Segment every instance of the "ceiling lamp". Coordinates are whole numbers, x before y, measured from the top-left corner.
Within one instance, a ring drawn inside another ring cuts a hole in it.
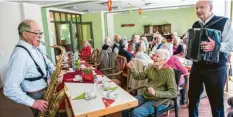
[[[143,5],[150,6],[155,6],[157,4],[155,3],[146,3]]]

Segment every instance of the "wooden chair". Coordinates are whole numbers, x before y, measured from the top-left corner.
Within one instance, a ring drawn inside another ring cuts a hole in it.
[[[100,51],[97,47],[92,53],[90,57],[80,57],[85,60],[87,61],[85,62],[89,62],[88,63],[93,65],[98,59],[98,58],[100,54]]]
[[[129,75],[127,79],[128,79],[127,86],[129,86],[125,89],[128,90],[128,88],[129,88],[133,89],[143,85],[147,83],[149,81],[147,80],[135,80],[132,75],[132,73],[131,75],[129,71]],[[139,72],[140,72],[146,69],[147,67],[148,66],[144,66],[144,64],[142,60],[135,58],[132,59],[132,60],[135,66],[135,69]]]
[[[110,74],[104,74],[108,77],[110,77],[110,79],[111,79],[117,84],[121,86],[123,86],[122,81],[123,83],[123,70],[125,69],[127,62],[126,58],[122,56],[118,55],[117,54],[117,59],[115,60],[116,62],[116,67],[111,68],[109,69],[110,68],[105,69],[101,69],[101,71],[110,70],[114,72]]]
[[[156,104],[154,106],[154,115],[151,116],[155,117],[159,117],[159,115],[172,109],[175,109],[175,117],[178,117],[178,108],[179,110],[178,105],[178,95],[177,97],[170,99],[162,99],[156,102]],[[180,70],[176,70],[174,69],[175,76],[177,87],[178,89],[179,82],[181,75],[182,74]],[[162,110],[158,111],[158,107],[161,105],[165,104],[170,101],[172,100],[174,103],[175,104],[169,104],[168,107]],[[129,90],[127,91],[130,93],[134,91],[139,89],[147,87],[144,85],[142,86],[141,86],[137,88]]]

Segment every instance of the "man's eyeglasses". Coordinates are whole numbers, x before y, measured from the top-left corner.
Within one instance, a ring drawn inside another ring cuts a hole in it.
[[[37,32],[25,31],[26,32],[36,34],[38,36],[40,36],[44,33],[42,32]]]

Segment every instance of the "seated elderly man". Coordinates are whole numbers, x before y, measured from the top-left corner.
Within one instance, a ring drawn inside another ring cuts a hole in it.
[[[147,88],[143,89],[143,91],[141,95],[137,95],[136,98],[137,98],[139,102],[139,106],[133,109],[127,110],[126,110],[122,113],[124,117],[142,117],[150,115],[154,113],[154,104],[159,100],[165,98],[173,98],[177,96],[177,86],[176,84],[174,72],[172,68],[171,68],[166,64],[170,57],[170,52],[169,54],[168,50],[162,49],[157,49],[159,50],[155,51],[155,56],[153,57],[153,61],[154,61],[153,65],[142,72],[137,72],[134,65],[132,61],[130,61],[127,65],[132,73],[134,79],[139,80],[149,79],[148,80]],[[167,105],[161,105],[158,110],[160,111],[161,110],[167,107]]]

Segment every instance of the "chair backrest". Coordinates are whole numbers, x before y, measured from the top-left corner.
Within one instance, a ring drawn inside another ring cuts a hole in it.
[[[174,69],[172,70],[174,70],[176,82],[177,86],[179,86],[180,76],[181,78],[182,72],[180,70]]]
[[[127,63],[126,57],[119,55],[117,57],[117,61],[118,65],[117,66],[118,70],[124,70],[125,67]]]
[[[135,58],[132,59],[132,60],[134,64],[137,71],[143,71],[144,69],[144,64],[142,60]]]
[[[145,80],[135,80],[130,72],[128,78],[128,83],[127,83],[130,88],[134,89],[140,86],[147,84],[148,80],[147,79]],[[144,70],[144,68],[145,68],[142,60],[135,58],[132,59],[132,60],[134,64],[137,71],[140,72]]]
[[[99,53],[97,60],[97,64],[100,64],[98,68],[101,69],[106,68],[110,68],[110,55],[108,54],[112,53],[106,50],[101,50]]]
[[[95,61],[96,59],[97,61],[97,57],[98,58],[100,53],[99,50],[100,49],[96,49],[92,51],[94,52],[91,53],[90,59]]]

